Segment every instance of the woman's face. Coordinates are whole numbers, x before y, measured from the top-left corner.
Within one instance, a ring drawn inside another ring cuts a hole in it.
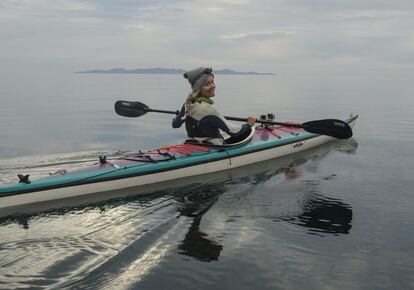
[[[201,95],[207,97],[214,97],[215,95],[215,88],[214,77],[211,75],[209,75],[206,81],[201,88]]]

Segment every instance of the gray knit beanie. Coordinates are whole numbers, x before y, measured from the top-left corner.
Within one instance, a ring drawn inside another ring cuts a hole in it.
[[[190,84],[192,89],[194,92],[200,89],[206,81],[209,75],[213,75],[212,72],[212,68],[200,67],[193,70],[184,73],[183,76],[188,80]]]

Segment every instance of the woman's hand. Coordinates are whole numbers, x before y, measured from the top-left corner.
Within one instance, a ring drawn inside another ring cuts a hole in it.
[[[256,121],[258,119],[252,116],[249,116],[248,119],[247,123],[250,125],[251,128],[255,123]]]

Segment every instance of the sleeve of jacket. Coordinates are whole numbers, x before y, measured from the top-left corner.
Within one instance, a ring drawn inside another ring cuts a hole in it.
[[[212,109],[213,113],[210,118],[206,118],[209,123],[217,127],[221,130],[232,136],[244,134],[250,130],[250,128],[249,124],[245,123],[246,124],[238,124],[230,122],[221,115],[215,107],[216,106],[212,106]]]
[[[180,128],[184,122],[185,120],[185,105],[183,105],[179,113],[172,121],[172,127],[175,128]]]

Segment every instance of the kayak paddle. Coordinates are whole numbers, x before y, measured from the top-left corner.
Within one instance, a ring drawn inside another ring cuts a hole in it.
[[[275,125],[280,125],[284,126],[302,128],[308,132],[317,134],[330,136],[339,139],[347,139],[353,136],[352,128],[344,121],[336,119],[326,119],[311,121],[300,124],[295,124],[256,119],[256,123]],[[115,110],[117,114],[126,117],[139,117],[149,112],[163,113],[168,114],[178,115],[180,111],[172,111],[151,109],[146,105],[140,102],[120,101],[115,102]],[[224,116],[227,120],[247,122],[247,118],[234,117]]]

